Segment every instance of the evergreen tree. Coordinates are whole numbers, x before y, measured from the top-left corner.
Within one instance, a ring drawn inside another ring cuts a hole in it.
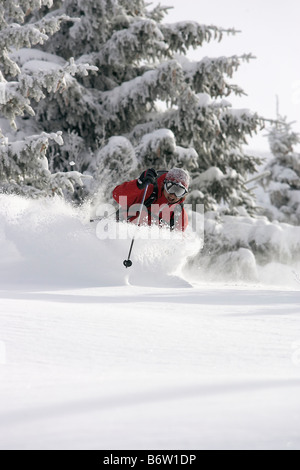
[[[63,21],[72,21],[69,17],[63,14],[55,16],[49,15],[42,16],[36,21],[30,20],[35,10],[52,6],[52,0],[5,0],[0,6],[0,114],[10,121],[12,127],[17,130],[16,119],[21,116],[34,116],[31,100],[38,102],[45,97],[45,92],[55,93],[69,86],[75,74],[86,75],[91,67],[86,64],[77,64],[71,59],[68,63],[57,59],[35,49],[29,50],[32,46],[43,44],[52,35],[58,31]],[[58,126],[53,132],[30,136],[19,141],[17,136],[12,143],[0,133],[0,191],[15,192],[22,194],[39,195],[46,195],[61,194],[64,189],[74,191],[74,184],[82,184],[79,173],[75,172],[50,174],[46,153],[51,139],[59,145],[63,144],[62,136]]]
[[[277,220],[295,225],[300,225],[300,154],[294,151],[294,147],[300,143],[300,134],[293,131],[293,123],[287,122],[287,118],[283,118],[278,115],[278,120],[269,131],[268,135],[271,152],[274,157],[268,164],[266,169],[270,171],[270,176],[264,179],[263,184],[266,190],[269,195],[271,204],[273,205],[272,209],[265,210],[268,216],[271,220]]]
[[[239,57],[203,58],[198,62],[191,62],[185,57],[190,47],[195,49],[212,40],[221,40],[224,34],[234,34],[235,30],[227,30],[190,21],[168,24],[164,21],[168,8],[159,6],[152,9],[142,0],[55,0],[51,13],[51,18],[57,18],[61,15],[80,18],[80,22],[64,23],[58,33],[42,47],[43,51],[67,60],[73,54],[77,65],[89,63],[98,68],[98,72],[90,74],[77,81],[59,94],[50,92],[46,103],[41,101],[35,109],[39,124],[48,133],[61,128],[66,144],[61,150],[53,146],[51,159],[54,169],[65,172],[72,161],[78,171],[90,173],[96,178],[96,185],[100,186],[105,183],[110,187],[125,178],[136,176],[142,167],[153,166],[159,169],[176,165],[184,167],[192,173],[192,191],[190,201],[204,203],[207,209],[216,209],[221,203],[231,213],[239,213],[239,207],[244,207],[250,214],[255,211],[255,202],[245,186],[246,175],[255,171],[258,160],[244,152],[243,146],[251,134],[257,131],[262,121],[257,115],[246,110],[234,110],[225,98],[232,94],[243,94],[243,90],[230,82],[234,72],[244,60],[250,60],[250,55]],[[114,171],[103,171],[112,158]],[[81,151],[74,156],[73,150],[79,142]],[[40,21],[37,14],[34,21]]]

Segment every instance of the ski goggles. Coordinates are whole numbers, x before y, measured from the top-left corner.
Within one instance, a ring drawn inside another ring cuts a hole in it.
[[[166,181],[165,184],[165,190],[166,190],[168,194],[175,194],[178,198],[182,198],[188,192],[187,188],[180,183],[175,183],[171,181]]]

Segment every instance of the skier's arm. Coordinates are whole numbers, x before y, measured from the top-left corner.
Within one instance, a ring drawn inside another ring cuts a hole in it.
[[[152,194],[153,190],[153,184],[155,183],[157,176],[157,172],[152,168],[143,172],[139,178],[130,182],[126,182],[116,187],[113,192],[113,198],[123,207],[129,208],[135,204],[141,203],[143,198],[144,192],[144,188],[148,185],[149,187],[147,191],[146,198],[147,198]],[[127,198],[127,201],[124,199]]]
[[[144,189],[139,189],[137,179],[132,181],[123,183],[115,188],[113,192],[113,197],[117,203],[124,207],[128,208],[134,205],[142,202],[143,195],[144,193]],[[147,192],[147,197],[151,196],[151,188],[150,186]],[[127,199],[127,203],[126,201],[125,197]]]

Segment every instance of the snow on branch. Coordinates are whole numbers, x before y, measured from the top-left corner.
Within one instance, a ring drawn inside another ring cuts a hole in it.
[[[137,169],[137,160],[134,149],[129,140],[123,137],[111,137],[107,144],[97,152],[95,161],[90,165],[89,170],[95,177],[95,184],[99,187],[100,184],[102,191],[110,193],[112,186],[122,182],[122,180],[132,174]]]
[[[174,134],[170,130],[166,129],[160,129],[152,133],[143,136],[140,143],[136,148],[136,153],[138,158],[140,162],[143,162],[145,166],[153,166],[157,168],[162,168],[164,165],[167,166],[166,157],[170,156],[175,153],[176,149],[176,142]]]
[[[183,148],[176,145],[175,134],[168,129],[159,129],[143,136],[140,143],[136,148],[137,157],[140,163],[141,167],[150,166],[159,169],[169,169],[173,167],[179,166],[189,170],[194,169],[198,167],[197,161],[198,157],[197,152],[192,148]]]
[[[251,111],[247,109],[226,109],[222,114],[220,118],[221,128],[225,130],[226,127],[227,131],[227,135],[234,137],[247,145],[246,135],[251,137],[258,132],[259,126],[262,130],[265,125],[264,121],[258,114]]]
[[[60,91],[62,92],[72,84],[71,77],[75,75],[86,76],[89,71],[97,71],[97,67],[91,66],[88,64],[76,64],[73,58],[65,66],[60,66],[56,63],[50,63],[46,61],[38,60],[32,60],[24,64],[18,82],[5,82],[5,91],[2,91],[3,98],[0,102],[0,111],[6,118],[10,120],[12,126],[15,127],[15,117],[24,115],[25,112],[34,115],[34,111],[30,105],[30,98],[34,99],[38,102],[45,97],[44,90],[54,93]]]
[[[151,20],[141,20],[131,24],[128,28],[115,32],[109,40],[105,44],[97,56],[100,65],[119,65],[120,63],[128,65],[130,63],[138,61],[145,58],[155,60],[160,56],[166,56],[168,47],[164,41],[164,38],[157,24]]]
[[[186,54],[190,47],[196,48],[203,45],[204,42],[209,42],[214,39],[220,41],[222,40],[224,33],[231,34],[235,34],[239,32],[234,29],[223,29],[212,25],[210,26],[202,25],[192,21],[183,21],[172,24],[162,24],[160,27],[166,42],[168,44],[171,51]]]
[[[43,196],[52,196],[55,194],[62,194],[62,190],[74,191],[74,184],[82,185],[81,175],[76,172],[62,173],[51,175],[48,166],[48,162],[46,155],[50,140],[54,141],[59,145],[63,145],[62,132],[55,133],[43,133],[39,135],[30,136],[21,141],[9,143],[7,139],[0,140],[0,188],[1,192],[10,193],[15,193],[34,197]]]
[[[0,27],[6,23],[5,18],[6,17],[13,19],[19,23],[24,23],[26,17],[34,10],[40,9],[42,6],[46,6],[50,9],[53,5],[53,0],[18,0],[18,2],[5,1],[0,7]]]
[[[146,16],[154,20],[155,21],[160,23],[164,18],[167,14],[169,10],[173,9],[173,7],[163,6],[160,4],[158,4],[153,10],[149,11],[146,12]]]
[[[23,47],[30,47],[37,44],[42,44],[49,38],[46,34],[42,32],[34,25],[27,25],[21,26],[15,23],[9,25],[5,28],[1,30],[0,35],[0,43],[3,48],[9,48],[12,46],[16,47],[17,49]]]
[[[79,0],[64,0],[62,8],[69,14],[73,15],[81,19],[70,28],[69,35],[64,38],[69,49],[76,51],[77,57],[88,52],[99,51],[99,46],[106,42],[111,35],[113,23],[118,24],[118,20],[121,16],[127,19],[127,15],[120,6],[119,0],[99,0],[95,1]],[[121,23],[118,29],[123,29]],[[125,2],[122,0],[122,4]]]
[[[269,173],[264,179],[262,183],[265,192],[268,194],[271,204],[265,207],[265,212],[270,220],[277,220],[298,226],[300,222],[300,154],[295,151],[294,147],[300,143],[300,134],[292,129],[293,123],[287,122],[287,118],[283,118],[278,115],[278,119],[268,131],[268,135],[270,147],[273,157],[267,164],[266,169]]]
[[[289,123],[285,118],[280,117],[280,121],[276,122],[271,129],[269,129],[267,134],[270,146],[271,151],[274,156],[280,159],[284,158],[285,156],[294,151],[294,147],[300,143],[300,134],[292,130],[293,122]]]
[[[37,101],[45,97],[42,90],[45,89],[49,92],[56,92],[60,90],[65,90],[70,82],[70,77],[75,75],[86,76],[88,75],[88,71],[97,71],[99,68],[85,64],[76,64],[72,57],[69,62],[63,67],[56,66],[57,64],[34,60],[26,63],[22,70],[23,73],[19,76],[20,88],[24,91],[27,96],[29,95]]]
[[[16,129],[15,118],[26,113],[32,116],[35,114],[31,104],[32,99],[38,102],[45,97],[45,90],[49,93],[54,94],[58,91],[62,92],[70,87],[76,88],[77,82],[73,77],[77,74],[81,77],[86,77],[90,71],[98,71],[97,67],[82,62],[77,64],[72,58],[67,62],[62,58],[37,50],[28,52],[27,48],[43,44],[60,29],[62,22],[75,22],[79,20],[62,13],[63,9],[45,14],[44,10],[37,12],[42,7],[53,7],[53,0],[21,0],[17,2],[8,0],[0,6],[0,112]],[[66,191],[74,192],[75,186],[82,186],[82,176],[76,172],[56,173],[52,175],[50,171],[46,154],[50,141],[54,141],[58,145],[63,145],[62,132],[54,132],[49,131],[10,143],[8,139],[1,135],[0,146],[0,187],[2,192],[24,194],[32,196],[62,194]]]
[[[62,196],[64,191],[66,191],[72,194],[75,192],[75,187],[78,186],[82,187],[84,185],[83,180],[83,175],[76,171],[72,171],[70,172],[58,172],[50,175],[49,180],[49,187],[50,195],[57,194]]]
[[[55,16],[46,17],[39,21],[33,24],[28,24],[22,25],[15,23],[9,24],[5,27],[0,29],[0,42],[1,50],[0,54],[3,55],[3,50],[7,52],[12,46],[16,49],[19,49],[23,47],[32,47],[33,45],[42,44],[48,39],[48,34],[54,35],[60,28],[61,21],[75,21],[77,20],[65,15],[60,16]]]
[[[225,79],[225,75],[232,78],[234,73],[240,66],[242,62],[246,61],[248,62],[255,57],[250,54],[246,54],[241,56],[238,56],[211,58],[206,57],[199,62],[193,62],[182,56],[180,56],[176,59],[181,63],[188,84],[193,88],[196,93],[207,93],[212,97],[229,96],[233,92],[238,95],[245,95],[244,91],[238,86],[228,83]]]
[[[123,83],[120,87],[117,87],[110,91],[103,94],[104,102],[104,108],[108,115],[108,120],[115,124],[119,121],[120,126],[122,122],[124,126],[137,122],[139,117],[144,114],[146,104],[154,102],[156,99],[165,100],[173,100],[178,96],[180,88],[183,82],[182,68],[177,61],[168,61],[170,62],[160,64],[155,70],[149,71],[142,76],[128,82]]]
[[[76,22],[77,18],[72,18],[65,14],[55,16],[51,14],[45,15],[42,19],[32,23],[23,24],[26,16],[30,14],[32,10],[46,6],[50,7],[53,3],[52,0],[39,0],[25,1],[25,0],[17,4],[8,0],[4,5],[0,6],[0,61],[3,72],[13,77],[19,74],[19,70],[14,61],[9,56],[13,49],[16,50],[23,48],[29,48],[37,44],[42,45],[49,39],[49,35],[53,35],[60,29],[62,21],[69,21]]]

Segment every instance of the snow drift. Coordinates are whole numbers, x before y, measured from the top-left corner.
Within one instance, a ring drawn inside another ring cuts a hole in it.
[[[58,198],[38,200],[32,200],[15,196],[0,195],[0,249],[2,255],[0,261],[0,283],[5,284],[68,286],[86,287],[91,286],[126,285],[128,282],[141,285],[150,284],[158,286],[174,282],[173,274],[180,271],[188,256],[199,251],[200,242],[187,236],[186,240],[169,239],[165,240],[142,240],[148,234],[142,233],[137,239],[133,254],[134,268],[126,270],[123,265],[123,260],[127,257],[130,244],[130,238],[134,233],[134,226],[128,234],[128,225],[119,228],[124,231],[123,239],[108,239],[100,240],[97,236],[97,223],[90,224],[89,219],[90,209],[88,205],[76,208]]]
[[[299,287],[299,278],[300,268],[293,253],[299,245],[299,228],[281,224],[273,224],[245,218],[227,218],[222,233],[216,239],[216,243],[226,243],[230,246],[243,241],[237,253],[220,255],[213,267],[209,267],[207,254],[201,254],[203,240],[191,230],[181,239],[167,232],[161,231],[160,238],[156,239],[158,227],[142,227],[135,233],[135,226],[110,222],[118,235],[117,239],[101,239],[99,223],[90,223],[90,205],[86,204],[80,207],[75,207],[59,198],[34,200],[16,196],[0,195],[0,281],[2,285],[53,286],[93,287],[97,286],[134,285],[161,287],[187,286],[189,282],[238,282],[243,283],[251,281],[269,285],[282,285],[292,288]],[[270,245],[276,255],[270,257],[261,264],[250,248],[254,242],[256,247]],[[127,258],[131,239],[136,234],[137,238],[133,250],[133,268],[126,270],[122,262]],[[207,219],[205,229],[209,228]],[[187,263],[190,258],[194,263]]]

